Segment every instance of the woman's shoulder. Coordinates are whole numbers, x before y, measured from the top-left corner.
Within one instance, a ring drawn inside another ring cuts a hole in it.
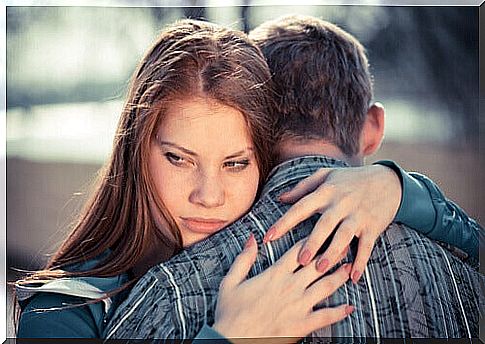
[[[21,304],[22,311],[20,316],[17,337],[22,338],[97,338],[101,332],[100,323],[96,320],[103,314],[102,305],[99,303],[79,306],[87,300],[78,297],[64,294],[44,292],[39,292]]]
[[[114,304],[118,303],[120,295],[116,294],[112,297],[107,297],[108,293],[122,287],[128,280],[128,274],[121,274],[113,277],[74,277],[62,278],[46,281],[37,281],[26,284],[17,284],[16,291],[21,310],[18,333],[18,337],[29,338],[45,337],[52,338],[65,337],[82,337],[87,338],[100,336],[108,317],[112,312]],[[94,259],[79,266],[76,270],[80,271],[90,269],[98,259]]]
[[[120,287],[128,279],[123,275],[107,278],[88,277],[82,278],[70,278],[55,280],[39,286],[17,286],[17,291],[21,308],[18,336],[25,338],[36,338],[40,337],[55,338],[61,337],[66,338],[74,337],[93,338],[99,337],[102,332],[108,317],[112,312],[113,304],[117,298],[106,297],[106,293]]]

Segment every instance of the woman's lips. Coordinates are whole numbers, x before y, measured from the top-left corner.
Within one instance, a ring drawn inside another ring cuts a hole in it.
[[[219,219],[194,218],[180,217],[184,226],[191,231],[195,232],[206,233],[213,233],[223,228],[227,223],[227,221]]]

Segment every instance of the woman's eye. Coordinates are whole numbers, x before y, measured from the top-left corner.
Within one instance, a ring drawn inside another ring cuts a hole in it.
[[[247,167],[250,163],[248,159],[243,159],[245,160],[233,161],[228,161],[224,163],[224,167],[228,168],[231,171],[235,171],[235,172],[243,170]]]
[[[181,166],[185,164],[183,163],[187,163],[185,159],[173,153],[169,152],[168,152],[164,154],[167,160],[171,163],[176,166]]]

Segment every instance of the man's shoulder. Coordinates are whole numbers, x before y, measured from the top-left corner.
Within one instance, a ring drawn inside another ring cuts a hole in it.
[[[423,264],[429,264],[432,262],[441,266],[456,265],[462,265],[466,269],[472,269],[476,270],[478,262],[474,262],[465,252],[451,245],[433,240],[421,233],[401,223],[391,223],[388,227],[382,234],[376,242],[376,249],[378,254],[389,254],[394,259],[407,259],[411,265],[416,266]]]

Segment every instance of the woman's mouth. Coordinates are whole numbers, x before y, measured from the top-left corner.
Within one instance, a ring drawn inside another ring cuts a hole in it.
[[[214,233],[218,231],[227,225],[227,221],[219,219],[207,218],[185,217],[180,217],[183,225],[189,230],[193,232],[206,233]]]

